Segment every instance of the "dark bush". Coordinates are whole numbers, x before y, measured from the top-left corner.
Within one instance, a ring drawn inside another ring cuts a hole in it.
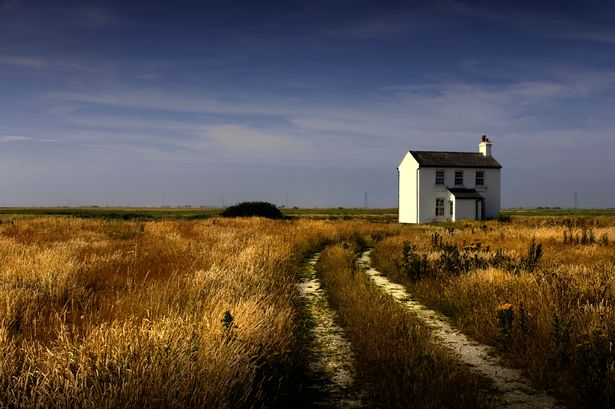
[[[522,258],[520,265],[520,269],[530,272],[533,272],[536,268],[539,262],[542,255],[542,243],[536,244],[533,237],[529,245],[527,258]]]
[[[502,224],[506,224],[511,222],[512,221],[512,217],[508,214],[500,213],[497,216],[497,221]]]
[[[222,217],[252,217],[252,216],[269,218],[272,219],[282,219],[285,217],[276,206],[267,202],[242,202],[235,205],[231,206],[224,210],[221,214]]]
[[[402,257],[401,267],[413,283],[431,274],[431,268],[426,255],[419,256],[413,247],[406,241],[404,241],[402,251]]]

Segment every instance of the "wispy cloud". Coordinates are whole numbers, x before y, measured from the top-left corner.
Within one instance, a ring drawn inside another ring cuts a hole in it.
[[[18,55],[0,54],[0,66],[13,66],[23,68],[38,70],[46,70],[66,72],[74,71],[92,73],[100,73],[102,70],[100,66],[95,66],[69,60],[52,59],[44,57],[28,55]]]
[[[129,108],[136,108],[183,112],[203,113],[238,114],[275,115],[280,114],[280,109],[257,102],[241,101],[227,102],[217,99],[204,96],[193,96],[160,90],[128,89],[120,89],[111,91],[63,92],[55,92],[46,94],[44,98],[51,101],[63,101]]]
[[[382,18],[371,18],[365,21],[349,23],[323,29],[323,33],[327,36],[344,39],[359,40],[373,39],[378,40],[394,38],[409,32],[415,28],[408,24],[397,21],[393,21],[388,17]]]
[[[269,158],[276,157],[283,159],[283,155],[294,157],[305,156],[308,145],[307,141],[300,139],[295,135],[245,126],[235,125],[219,125],[206,128],[197,141],[189,141],[187,146],[201,148],[212,147],[230,155],[253,156]]]
[[[53,143],[60,142],[62,139],[50,138],[45,138],[26,136],[22,135],[18,135],[12,134],[14,135],[0,135],[0,143],[21,142],[49,143]]]
[[[16,135],[0,135],[0,143],[16,142],[27,141],[32,140],[32,138],[26,136]]]
[[[88,28],[97,29],[108,27],[119,23],[119,19],[112,14],[110,10],[99,6],[89,5],[81,5],[68,9],[64,9],[63,13],[71,19],[75,25],[76,25]]]
[[[324,35],[337,38],[353,40],[384,40],[400,38],[422,33],[429,33],[443,29],[460,28],[465,24],[464,19],[480,20],[497,24],[511,30],[524,33],[532,36],[610,44],[615,44],[615,30],[608,24],[566,18],[550,13],[518,7],[513,3],[504,7],[499,4],[493,7],[480,6],[467,2],[455,0],[441,0],[424,7],[415,6],[411,13],[406,10],[384,12],[326,26],[321,30]]]
[[[529,14],[520,12],[513,7],[509,7],[504,12],[499,5],[497,10],[490,9],[482,7],[474,6],[462,1],[452,0],[444,0],[434,2],[435,10],[442,12],[449,13],[453,15],[458,15],[483,19],[506,24],[524,24],[534,20]]]
[[[451,24],[429,8],[414,7],[412,11],[404,10],[390,11],[374,13],[347,21],[337,21],[333,24],[323,26],[321,31],[325,36],[343,39],[354,40],[385,40],[394,39],[430,30],[437,30]]]
[[[26,56],[4,55],[0,55],[0,65],[6,65],[37,69],[49,68],[53,66],[50,62],[38,57]]]
[[[453,16],[464,16],[502,24],[514,29],[542,37],[574,40],[613,44],[615,43],[615,30],[610,26],[592,22],[585,22],[579,19],[574,20],[555,16],[554,13],[532,12],[515,7],[515,2],[503,9],[498,5],[497,9],[493,9],[471,5],[465,2],[454,0],[445,0],[436,3],[437,9]]]
[[[559,38],[575,40],[588,41],[598,43],[615,44],[615,30],[606,28],[583,27],[568,29],[562,26],[562,29],[554,32],[545,31],[542,35]]]

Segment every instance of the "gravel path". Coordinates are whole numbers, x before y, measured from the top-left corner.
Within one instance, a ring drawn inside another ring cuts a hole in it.
[[[370,249],[362,254],[360,261],[365,268],[367,274],[376,285],[388,293],[433,330],[434,337],[443,345],[454,351],[462,361],[470,365],[478,372],[486,376],[493,381],[494,385],[502,394],[498,398],[502,400],[499,407],[515,409],[544,408],[564,408],[564,406],[558,405],[555,399],[545,392],[534,389],[519,370],[504,367],[499,364],[491,347],[477,343],[453,328],[446,317],[432,310],[413,300],[403,286],[392,282],[371,267]]]
[[[355,358],[350,346],[350,343],[344,335],[343,329],[335,323],[335,313],[330,307],[325,293],[316,275],[315,266],[321,254],[317,253],[308,261],[304,274],[298,286],[299,291],[305,302],[307,311],[314,325],[311,331],[313,338],[313,347],[311,351],[311,363],[310,368],[313,372],[311,378],[315,380],[308,388],[313,390],[310,397],[314,398],[313,406],[324,408],[357,408],[363,406],[359,397],[354,394],[352,388],[355,377],[355,370],[353,365]]]

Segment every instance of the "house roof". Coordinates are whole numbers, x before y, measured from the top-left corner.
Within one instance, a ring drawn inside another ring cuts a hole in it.
[[[481,153],[475,152],[451,152],[429,151],[409,151],[418,163],[420,167],[446,167],[469,168],[496,168],[498,169],[502,167],[495,158],[485,156]]]
[[[454,195],[456,199],[481,199],[482,197],[478,191],[474,189],[464,188],[448,188],[448,191]]]

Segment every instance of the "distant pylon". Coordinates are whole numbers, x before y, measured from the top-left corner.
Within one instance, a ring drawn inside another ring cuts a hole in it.
[[[364,194],[364,208],[367,209],[368,207],[368,194],[367,190]]]
[[[576,192],[574,192],[574,208],[577,209],[578,209],[578,193]]]

